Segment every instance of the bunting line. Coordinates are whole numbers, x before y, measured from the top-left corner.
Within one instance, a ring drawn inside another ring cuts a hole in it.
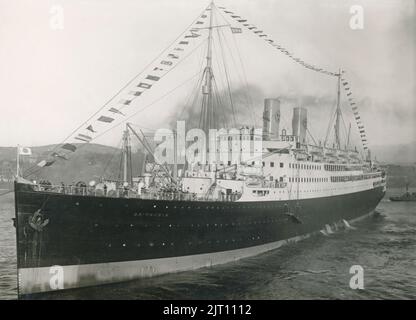
[[[134,100],[142,95],[146,90],[150,90],[160,79],[172,70],[182,61],[180,54],[185,53],[185,48],[190,47],[191,42],[201,37],[200,31],[207,20],[207,12],[211,10],[209,7],[204,9],[182,33],[151,62],[141,71],[130,80],[88,119],[73,131],[58,145],[50,152],[53,152],[59,148],[65,150],[76,153],[77,147],[74,143],[66,142],[71,139],[88,143],[98,135],[100,135],[100,126],[97,131],[95,122],[107,124],[112,122],[116,119],[106,115],[103,109],[111,103],[115,105],[105,112],[110,112],[115,115],[126,117],[127,115],[120,111],[123,107],[129,107]],[[55,160],[51,161],[45,161],[31,167],[23,174],[26,176],[34,174],[38,170],[32,170],[36,167],[42,167],[52,165]],[[144,76],[140,82],[134,84],[146,70],[152,70],[152,72]],[[60,157],[59,152],[50,154],[55,158],[66,159],[65,156]],[[124,95],[123,99],[116,102],[114,100]],[[199,45],[192,49],[191,53],[201,46]],[[94,134],[94,138],[82,133]],[[124,90],[130,89],[127,93],[123,94]],[[189,57],[189,54],[183,57]],[[94,119],[97,115],[99,117]]]
[[[348,99],[349,104],[353,113],[360,136],[361,141],[363,146],[363,149],[366,150],[368,149],[366,133],[365,128],[361,120],[361,116],[359,112],[359,109],[352,95],[351,85],[349,81],[345,79],[345,71],[341,71],[341,80],[342,86],[345,92]]]
[[[255,35],[273,47],[286,55],[292,59],[293,61],[302,66],[313,71],[335,77],[340,75],[336,72],[332,72],[308,63],[304,62],[304,60],[296,57],[287,50],[281,45],[278,44],[266,34],[261,30],[260,30],[254,25],[250,23],[247,23],[248,20],[223,7],[221,9],[224,13],[230,17],[235,21],[240,24]],[[232,33],[238,33],[232,30],[237,28],[231,27]]]

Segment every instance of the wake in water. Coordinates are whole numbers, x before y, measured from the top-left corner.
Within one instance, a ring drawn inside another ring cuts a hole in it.
[[[332,224],[334,225],[326,224],[325,226],[321,231],[320,229],[320,234],[324,235],[325,236],[329,236],[340,230],[356,230],[356,228],[350,225],[349,222],[344,219],[337,223]]]
[[[349,221],[347,221],[343,219],[342,221],[346,229],[348,229],[355,230],[356,228],[351,226],[348,222]]]

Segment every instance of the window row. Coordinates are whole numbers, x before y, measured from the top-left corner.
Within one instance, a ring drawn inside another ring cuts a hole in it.
[[[381,174],[363,174],[365,175],[346,176],[332,176],[331,178],[331,182],[338,182],[355,181],[364,180],[379,177],[381,177]]]
[[[327,164],[323,166],[326,171],[347,171],[347,167],[343,165],[331,164]]]
[[[295,169],[310,170],[321,170],[321,165],[316,164],[312,164],[294,163],[289,163],[289,168]]]
[[[289,182],[328,182],[328,178],[320,177],[289,177]]]

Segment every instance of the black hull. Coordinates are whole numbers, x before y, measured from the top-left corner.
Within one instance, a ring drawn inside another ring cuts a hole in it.
[[[321,230],[326,224],[330,224],[343,220],[353,220],[374,210],[384,194],[383,187],[379,187],[366,191],[330,197],[300,200],[268,202],[219,202],[131,199],[68,195],[56,193],[25,191],[26,186],[22,184],[15,184],[15,191],[17,230],[17,261],[19,270],[56,266],[74,266],[192,256],[228,251],[236,252],[240,249],[255,247],[301,236]],[[38,209],[41,213],[39,224],[45,224],[38,230],[29,223]],[[25,293],[32,291],[21,288]]]

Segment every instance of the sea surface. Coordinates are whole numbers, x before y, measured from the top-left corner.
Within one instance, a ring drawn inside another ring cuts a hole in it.
[[[46,294],[37,298],[44,299],[416,299],[416,202],[390,202],[387,197],[392,194],[401,194],[404,190],[389,190],[386,198],[382,200],[376,210],[379,214],[354,223],[351,228],[340,230],[328,235],[320,234],[299,242],[285,246],[268,253],[224,265],[214,267],[122,283]],[[16,276],[15,231],[11,220],[14,214],[14,204],[13,193],[0,196],[0,299],[17,299]],[[354,290],[350,288],[350,268],[354,265],[361,265],[364,271],[364,290]]]

